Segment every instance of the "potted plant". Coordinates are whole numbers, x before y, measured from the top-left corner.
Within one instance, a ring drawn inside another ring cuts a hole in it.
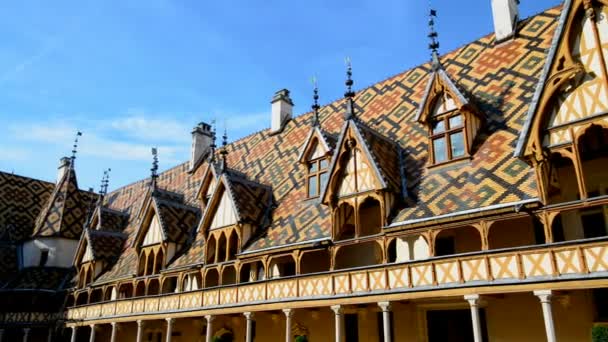
[[[593,326],[592,331],[592,341],[595,342],[608,342],[608,325],[602,324],[597,324]]]
[[[306,335],[296,335],[295,338],[295,342],[308,342],[308,339]]]

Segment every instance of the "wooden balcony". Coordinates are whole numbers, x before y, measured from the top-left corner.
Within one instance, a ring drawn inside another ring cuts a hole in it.
[[[125,299],[72,307],[67,310],[67,319],[74,321],[168,312],[182,312],[284,301],[291,301],[365,296],[386,293],[400,293],[451,288],[544,282],[566,280],[576,280],[605,277],[608,273],[608,238],[537,246],[533,246],[458,255],[410,262],[378,265],[369,267],[274,279],[259,282],[203,289],[195,291]]]

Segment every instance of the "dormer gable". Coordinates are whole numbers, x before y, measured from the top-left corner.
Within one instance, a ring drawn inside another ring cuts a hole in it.
[[[423,99],[419,107],[416,120],[427,127],[429,136],[429,166],[441,164],[455,160],[460,160],[472,156],[471,148],[484,120],[477,109],[465,94],[449,76],[437,60],[434,65]]]
[[[299,158],[299,162],[305,165],[306,174],[305,180],[307,199],[310,199],[319,197],[327,182],[328,178],[328,170],[331,157],[335,143],[331,139],[323,130],[316,125],[312,127],[304,146],[302,146]]]
[[[318,127],[314,126],[309,133],[305,143],[302,147],[298,159],[300,163],[304,163],[321,158],[331,156],[333,149],[330,140],[324,132]]]
[[[74,258],[73,264],[77,268],[79,275],[79,286],[83,287],[91,283],[117,260],[121,252],[127,235],[121,233],[100,231],[86,228],[83,233],[79,242]]]
[[[205,171],[204,171],[201,183],[197,192],[197,196],[196,196],[200,203],[205,207],[208,205],[211,198],[215,190],[217,183],[218,177],[218,173],[216,169],[216,165],[212,162],[208,162]]]

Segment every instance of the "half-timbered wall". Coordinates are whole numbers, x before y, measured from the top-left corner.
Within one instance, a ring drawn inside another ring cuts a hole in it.
[[[236,214],[232,203],[228,194],[225,190],[218,205],[216,211],[210,226],[211,230],[212,229],[223,227],[230,225],[236,224],[237,220]]]
[[[160,243],[163,241],[162,233],[160,223],[158,218],[155,213],[152,218],[148,229],[145,236],[142,246],[147,246]]]

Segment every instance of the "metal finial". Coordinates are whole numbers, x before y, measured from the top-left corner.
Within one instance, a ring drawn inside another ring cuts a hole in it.
[[[438,40],[438,34],[435,29],[435,18],[437,18],[437,11],[431,8],[429,14],[429,21],[428,23],[430,31],[428,35],[430,40],[429,44],[429,48],[431,51],[431,59],[433,66],[435,69],[439,66],[439,62],[438,51],[440,44]]]
[[[211,163],[215,162],[215,154],[217,147],[216,141],[217,133],[217,128],[216,121],[214,118],[211,122],[213,128],[212,131],[212,142],[210,146],[211,151],[209,155],[209,160]]]
[[[82,132],[81,131],[77,131],[76,137],[75,137],[73,146],[71,158],[70,157],[71,162],[71,166],[73,167],[77,152],[79,137],[82,136]]]
[[[158,173],[158,151],[156,147],[153,147],[151,150],[153,157],[153,161],[151,171],[151,185],[153,189],[156,189],[157,183]]]
[[[352,88],[354,83],[352,79],[352,65],[351,60],[348,56],[345,61],[347,68],[347,79],[345,83],[347,89],[344,95],[346,99],[346,106],[345,119],[348,120],[354,118],[354,98],[355,94]]]
[[[318,101],[319,99],[318,90],[318,86],[316,77],[313,77],[312,81],[314,86],[313,94],[313,104],[311,107],[313,111],[314,117],[313,126],[319,126],[319,114],[318,112],[320,108]]]
[[[222,163],[221,167],[222,171],[225,171],[227,167],[227,156],[228,152],[227,149],[228,139],[227,132],[227,128],[225,127],[223,136],[222,137],[222,151],[221,149],[220,153],[222,156]]]
[[[101,182],[100,191],[100,195],[101,197],[106,196],[109,183],[109,178],[111,170],[111,168],[107,168],[109,169],[104,170],[103,175]]]

